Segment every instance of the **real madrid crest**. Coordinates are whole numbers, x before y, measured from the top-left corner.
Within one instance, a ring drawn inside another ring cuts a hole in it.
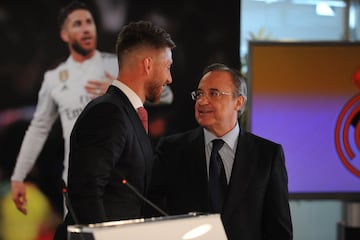
[[[347,169],[353,174],[358,177],[360,177],[360,169],[358,161],[359,161],[360,149],[360,94],[356,94],[344,105],[338,117],[336,125],[335,134],[335,139],[336,149],[339,157],[342,162]],[[354,74],[354,81],[360,90],[360,69]]]
[[[69,76],[68,71],[67,69],[63,70],[59,72],[59,77],[60,81],[66,81],[67,80]]]

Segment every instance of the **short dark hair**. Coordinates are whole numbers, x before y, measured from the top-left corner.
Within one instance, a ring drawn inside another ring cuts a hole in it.
[[[137,22],[132,22],[127,25],[123,27],[118,36],[116,44],[116,54],[117,52],[119,67],[121,64],[122,56],[129,51],[140,46],[149,46],[157,49],[161,48],[168,47],[172,49],[176,47],[175,43],[174,43],[169,34],[164,29],[159,26],[154,25],[151,21],[139,21]]]
[[[76,10],[83,9],[81,10],[86,10],[90,12],[91,12],[90,8],[84,3],[79,1],[72,1],[67,5],[62,8],[61,9],[58,16],[58,25],[60,29],[62,28],[65,21],[68,16],[69,15]]]

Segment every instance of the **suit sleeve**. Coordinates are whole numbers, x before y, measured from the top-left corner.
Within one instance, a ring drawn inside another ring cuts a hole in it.
[[[289,207],[288,190],[288,178],[286,169],[285,164],[285,160],[283,150],[281,145],[277,145],[276,149],[275,154],[272,161],[272,167],[270,179],[268,187],[266,194],[264,214],[264,239],[289,240],[293,239],[293,234],[291,216]]]
[[[153,165],[149,190],[148,195],[149,200],[153,202],[157,206],[167,212],[166,206],[167,182],[167,172],[168,174],[166,159],[168,159],[168,156],[166,156],[166,150],[169,150],[169,147],[165,138],[161,138],[156,148]],[[146,205],[144,209],[144,215],[147,217],[160,216],[162,215],[150,206]]]
[[[104,190],[109,182],[112,170],[125,147],[126,141],[126,130],[120,113],[116,106],[108,104],[100,104],[88,111],[79,121],[74,129],[71,138],[71,147],[69,167],[69,196],[72,202],[74,210],[78,218],[81,223],[92,223],[107,221],[103,201]]]

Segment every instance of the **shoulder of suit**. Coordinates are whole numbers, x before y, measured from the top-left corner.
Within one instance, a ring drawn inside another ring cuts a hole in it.
[[[242,137],[246,139],[251,139],[253,141],[264,144],[276,145],[280,145],[280,144],[275,142],[271,140],[255,134],[245,131],[241,134],[241,138]]]
[[[203,128],[196,128],[180,133],[178,133],[170,135],[163,137],[164,142],[165,141],[172,142],[182,141],[187,142],[191,142],[195,139],[202,136],[200,135],[203,134],[202,129]]]

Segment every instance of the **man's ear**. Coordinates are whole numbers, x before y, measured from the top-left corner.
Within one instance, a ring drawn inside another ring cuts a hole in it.
[[[238,96],[236,100],[236,103],[235,107],[237,111],[241,111],[240,110],[243,106],[245,102],[245,98],[242,96]]]
[[[143,62],[144,68],[144,70],[148,76],[152,70],[153,66],[153,61],[152,57],[146,57],[147,58],[144,58]]]
[[[60,36],[63,41],[67,43],[69,40],[68,34],[63,28],[60,32]]]

